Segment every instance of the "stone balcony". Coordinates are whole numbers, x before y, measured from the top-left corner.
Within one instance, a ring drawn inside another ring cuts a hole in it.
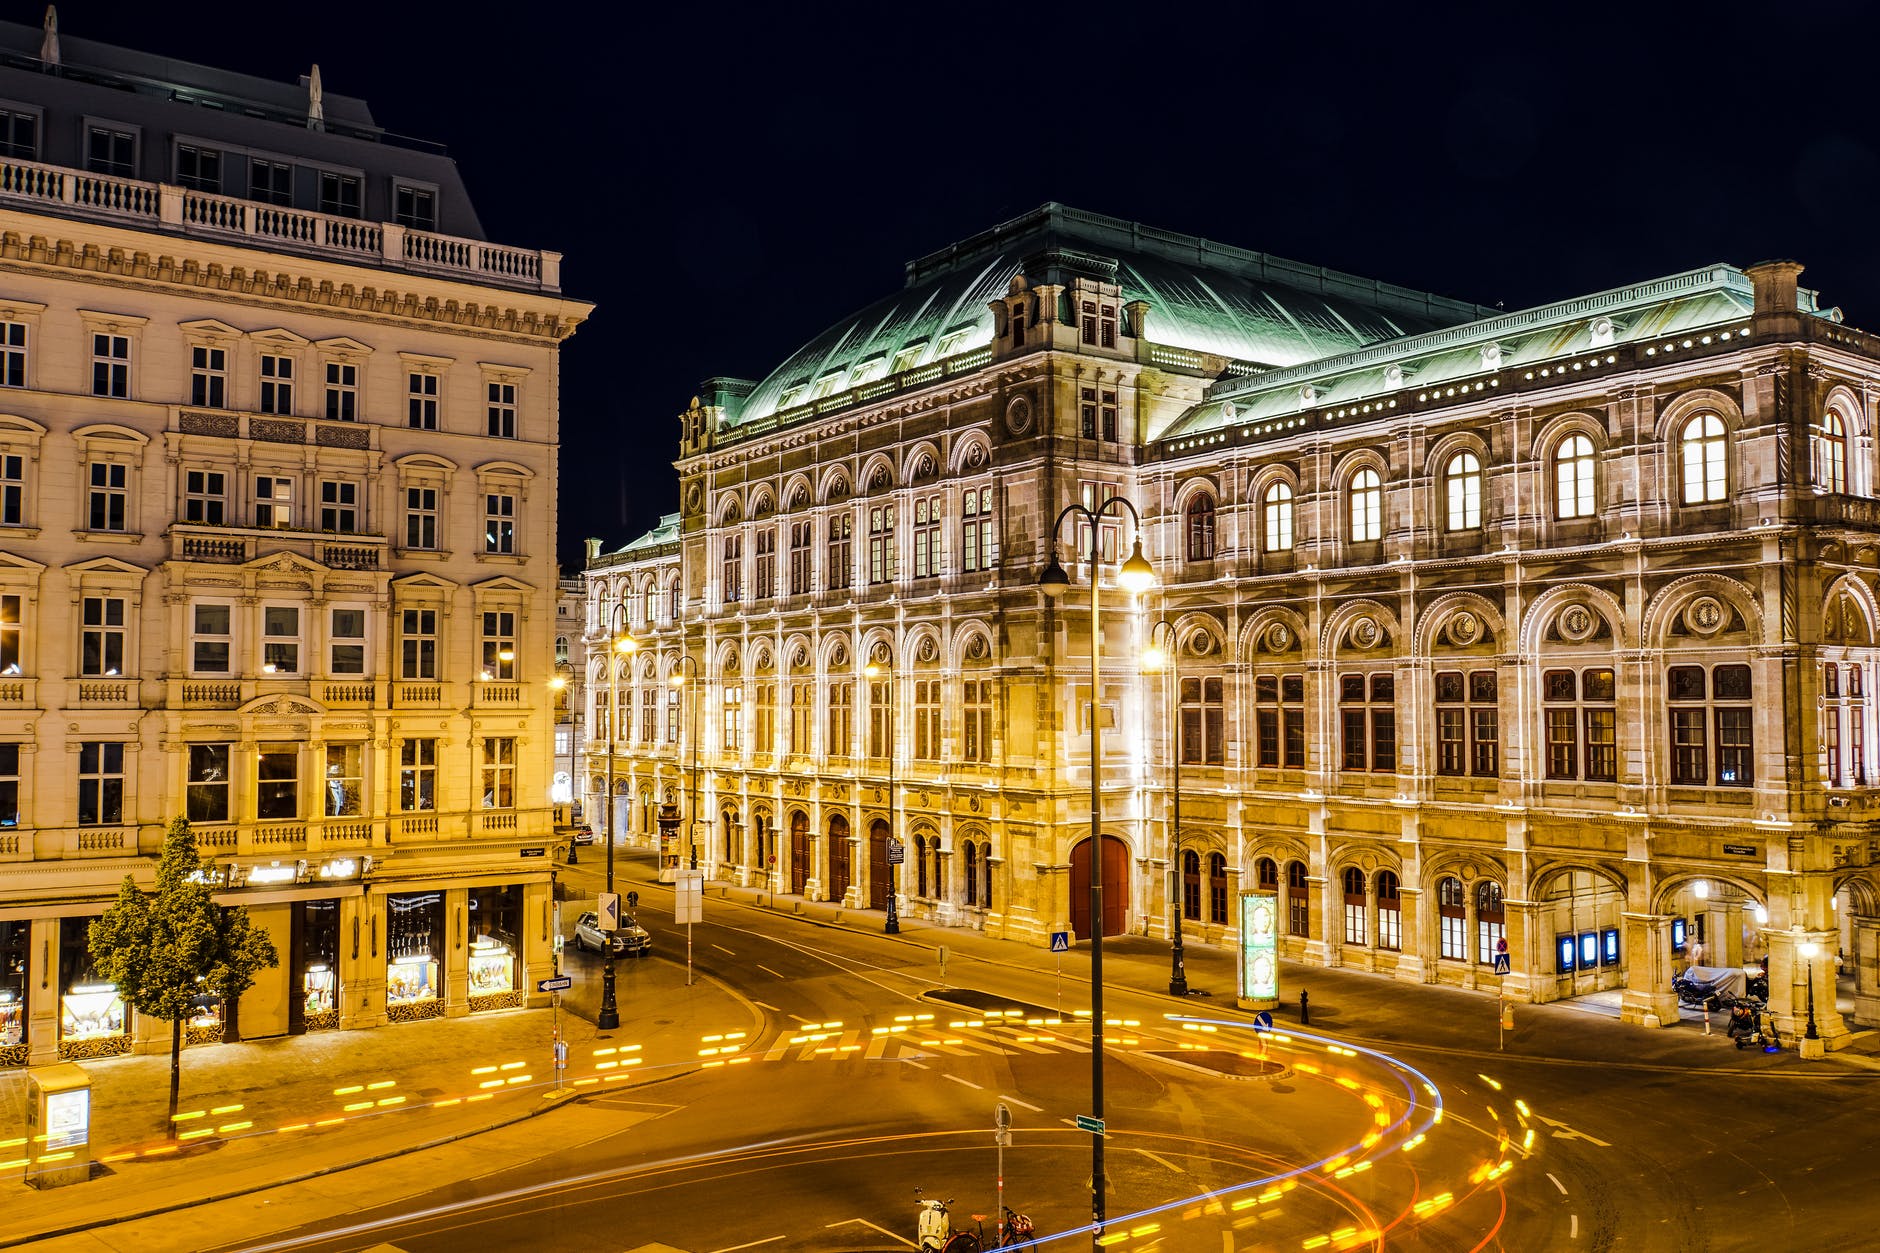
[[[378,222],[372,222],[24,160],[0,159],[0,204],[226,243],[529,291],[560,292],[558,252],[521,249]]]
[[[294,553],[333,570],[389,571],[387,536],[371,534],[330,532],[284,528],[250,528],[180,523],[169,526],[169,561],[211,564],[243,564],[265,555],[282,552]]]

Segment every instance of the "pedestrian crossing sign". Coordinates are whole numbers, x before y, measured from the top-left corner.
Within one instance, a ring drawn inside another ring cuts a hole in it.
[[[1069,951],[1070,945],[1070,937],[1068,932],[1058,931],[1052,933],[1050,949],[1053,953],[1061,953]]]
[[[1494,962],[1494,973],[1498,975],[1506,975],[1511,973],[1511,962],[1510,955],[1505,952],[1500,952],[1495,955]]]

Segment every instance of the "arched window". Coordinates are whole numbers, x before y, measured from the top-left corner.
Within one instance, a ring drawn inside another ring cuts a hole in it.
[[[1375,471],[1367,468],[1354,475],[1349,488],[1349,539],[1353,542],[1371,542],[1381,539],[1381,511],[1382,497],[1381,480]]]
[[[1280,481],[1270,486],[1264,494],[1264,519],[1263,544],[1265,552],[1284,552],[1293,549],[1293,492],[1289,484]]]
[[[1205,494],[1199,494],[1188,504],[1186,514],[1187,559],[1192,562],[1213,560],[1216,552],[1216,508],[1214,498]]]
[[[979,905],[978,860],[978,847],[974,841],[964,841],[964,856],[965,904],[970,907]]]
[[[1272,858],[1260,858],[1256,864],[1256,878],[1257,886],[1262,890],[1276,890],[1278,885],[1278,865]]]
[[[914,846],[916,869],[916,896],[922,898],[928,897],[928,852],[926,836],[917,834],[914,839]]]
[[[1344,943],[1351,945],[1363,945],[1367,942],[1365,877],[1363,872],[1354,866],[1343,872],[1342,879],[1344,910]]]
[[[1228,920],[1228,884],[1226,860],[1224,854],[1216,852],[1209,855],[1208,862],[1209,922],[1224,925]]]
[[[1182,915],[1185,919],[1199,921],[1201,914],[1200,857],[1194,850],[1185,850],[1182,855],[1181,868]]]
[[[1562,441],[1555,452],[1556,484],[1556,516],[1561,519],[1573,519],[1592,516],[1594,512],[1594,478],[1595,464],[1592,443],[1585,435],[1575,434]]]
[[[1727,489],[1726,456],[1727,445],[1725,428],[1720,418],[1714,413],[1701,413],[1690,418],[1683,426],[1680,438],[1683,487],[1682,500],[1684,504],[1702,504],[1724,501]]]
[[[1286,896],[1289,934],[1306,938],[1310,933],[1310,903],[1306,867],[1302,861],[1288,862]]]
[[[1440,956],[1445,959],[1467,960],[1467,925],[1464,889],[1461,880],[1451,877],[1439,881],[1437,894],[1440,925]]]
[[[1493,965],[1500,942],[1505,939],[1505,917],[1502,887],[1493,881],[1484,881],[1477,885],[1475,899],[1478,939],[1477,963]]]
[[[1445,469],[1446,528],[1450,531],[1479,529],[1482,523],[1482,499],[1483,479],[1481,463],[1473,453],[1463,452],[1451,457]]]
[[[1399,880],[1394,872],[1385,870],[1378,872],[1375,881],[1378,916],[1378,947],[1386,950],[1401,951],[1401,906]]]
[[[1815,438],[1815,486],[1822,492],[1842,494],[1848,492],[1847,459],[1848,448],[1846,427],[1840,415],[1832,409],[1823,414]]]

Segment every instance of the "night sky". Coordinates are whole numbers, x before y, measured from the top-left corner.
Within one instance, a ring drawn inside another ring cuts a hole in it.
[[[1880,330],[1880,76],[1880,22],[1863,3],[1679,4],[1105,6],[1026,0],[961,5],[449,4],[214,5],[185,20],[178,5],[74,0],[60,6],[61,31],[289,82],[317,61],[329,91],[366,98],[385,129],[443,141],[459,163],[491,239],[564,251],[563,290],[601,306],[563,352],[561,558],[577,569],[584,535],[617,547],[675,508],[676,418],[703,377],[759,377],[831,322],[901,285],[901,263],[1051,200],[1511,310],[1713,263],[1792,257],[1808,265],[1803,279],[1857,326]],[[6,3],[0,12],[37,26],[44,6]]]

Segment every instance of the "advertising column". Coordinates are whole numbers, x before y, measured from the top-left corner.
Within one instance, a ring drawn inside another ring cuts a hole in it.
[[[1237,956],[1237,1006],[1248,1009],[1269,1010],[1277,1007],[1279,998],[1277,956],[1279,902],[1277,893],[1271,891],[1243,890],[1239,895],[1240,944]]]

